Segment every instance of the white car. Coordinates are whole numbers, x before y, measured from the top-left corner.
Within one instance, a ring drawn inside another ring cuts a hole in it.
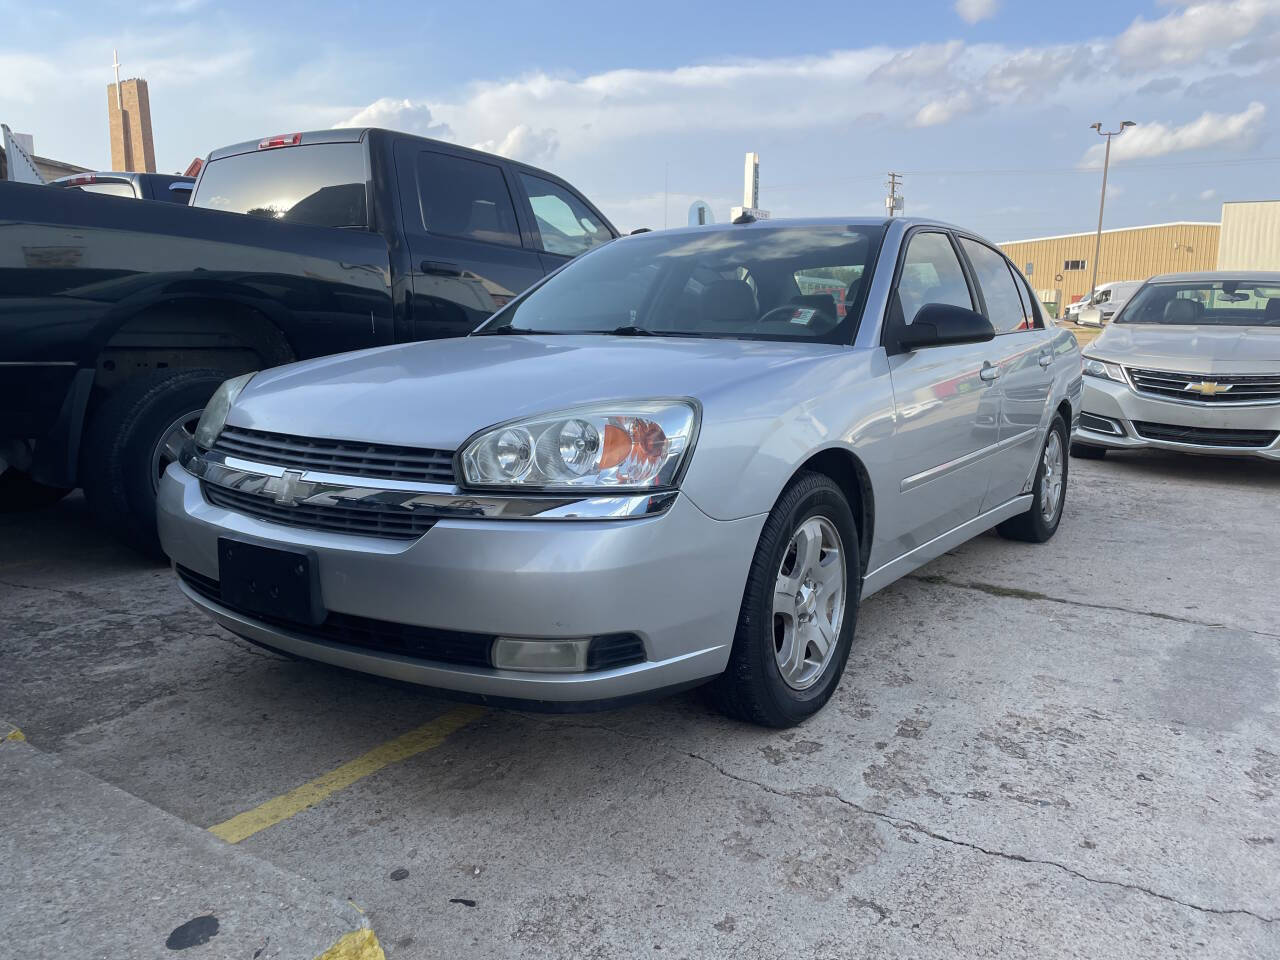
[[[1162,275],[1149,280],[1085,352],[1082,415],[1073,436],[1073,455],[1100,459],[1109,450],[1160,448],[1200,454],[1254,456],[1280,461],[1280,272],[1221,272]]]
[[[1074,318],[1075,322],[1084,325],[1102,326],[1112,320],[1115,315],[1142,286],[1143,281],[1119,281],[1101,285],[1096,289],[1091,297],[1082,302],[1083,306],[1078,309]]]

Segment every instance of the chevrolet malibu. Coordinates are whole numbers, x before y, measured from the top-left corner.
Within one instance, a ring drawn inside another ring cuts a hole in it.
[[[1097,459],[1111,450],[1158,448],[1197,454],[1252,456],[1280,461],[1280,272],[1212,272],[1155,276],[1138,291],[1099,338],[1090,345],[1084,359],[1083,411],[1071,445],[1073,455]]]
[[[1045,542],[1060,524],[1066,490],[1068,436],[1078,412],[1082,365],[1073,336],[1047,322],[1025,280],[996,248],[964,230],[932,222],[896,220],[762,221],[629,236],[583,256],[513,301],[470,337],[361,351],[237,377],[219,388],[179,460],[166,469],[159,495],[160,536],[188,598],[229,631],[274,650],[494,702],[566,710],[594,708],[705,683],[713,701],[732,716],[773,727],[795,724],[822,708],[845,671],[861,599],[992,526],[1012,540]]]

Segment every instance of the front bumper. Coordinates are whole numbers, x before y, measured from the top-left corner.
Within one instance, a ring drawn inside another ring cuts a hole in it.
[[[727,664],[749,566],[765,517],[713,521],[681,494],[661,516],[599,521],[442,519],[418,539],[408,541],[326,532],[269,523],[208,503],[196,478],[174,463],[162,479],[157,503],[161,544],[175,564],[208,578],[218,579],[218,538],[227,537],[268,546],[309,549],[317,556],[321,595],[326,611],[442,630],[551,639],[631,632],[642,638],[645,662],[586,673],[534,673],[456,665],[319,640],[233,611],[182,585],[189,599],[229,631],[270,647],[347,668],[480,697],[582,706],[595,701],[621,701],[653,691],[691,684],[718,674]]]
[[[1135,424],[1155,424],[1172,428],[1192,428],[1196,430],[1254,431],[1280,433],[1280,404],[1231,406],[1174,402],[1140,395],[1128,385],[1097,377],[1085,376],[1081,423],[1072,433],[1073,442],[1109,449],[1163,449],[1187,453],[1220,456],[1247,456],[1280,461],[1280,436],[1265,446],[1190,442],[1152,438],[1150,429]],[[1111,422],[1111,430],[1105,430],[1097,418]]]

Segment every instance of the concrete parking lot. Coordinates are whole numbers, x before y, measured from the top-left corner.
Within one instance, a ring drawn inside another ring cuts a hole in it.
[[[184,602],[168,570],[140,560],[98,534],[77,497],[43,513],[0,519],[0,717],[16,728],[0,746],[1,954],[26,957],[313,957],[348,935],[334,956],[353,956],[376,935],[388,957],[880,957],[1280,957],[1280,473],[1273,465],[1149,454],[1073,463],[1065,519],[1055,540],[1038,547],[982,536],[865,604],[847,675],[827,710],[799,729],[774,733],[723,720],[692,694],[615,713],[561,717],[462,707],[402,686],[271,655],[221,632]]]

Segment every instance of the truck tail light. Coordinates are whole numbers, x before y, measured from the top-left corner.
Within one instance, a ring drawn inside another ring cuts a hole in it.
[[[301,133],[292,133],[294,134],[279,135],[267,138],[260,141],[258,145],[258,149],[268,149],[280,147],[299,145],[301,140]]]
[[[64,182],[69,186],[95,183],[97,180],[96,174],[81,174],[70,178]]]

